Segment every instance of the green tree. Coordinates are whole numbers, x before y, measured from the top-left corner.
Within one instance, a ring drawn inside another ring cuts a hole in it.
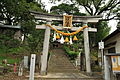
[[[27,37],[26,42],[29,44],[27,45],[32,53],[33,49],[34,48],[30,46],[34,46],[35,51],[36,50],[34,44],[36,42],[37,44],[39,40],[41,42],[38,44],[42,44],[41,43],[42,38],[41,40],[37,35],[38,33],[40,36],[41,32],[42,31],[36,31],[35,28],[35,23],[36,25],[34,17],[30,14],[30,10],[45,12],[46,12],[45,10],[41,9],[41,5],[35,2],[31,2],[27,3],[26,0],[16,0],[18,1],[14,0],[0,0],[0,18],[2,23],[3,21],[3,24],[14,25],[18,25],[19,23],[22,27],[22,31],[25,35],[26,39]],[[15,31],[14,30],[8,31],[10,30],[4,30],[4,32],[2,32],[2,30],[0,30],[0,46],[3,42],[3,46],[4,45],[8,47],[6,44],[8,41],[10,45],[14,40],[13,36]],[[8,35],[11,35],[9,36],[8,37],[5,33],[4,36],[3,33],[4,33],[7,32]],[[32,39],[33,41],[34,43],[32,43]],[[33,39],[34,37],[34,41]],[[18,43],[17,41],[16,43]],[[31,36],[28,36],[29,35]]]
[[[97,29],[97,33],[89,33],[90,35],[89,34],[90,38],[90,44],[91,48],[97,44],[99,42],[107,36],[109,35],[110,27],[108,27],[108,25],[106,21],[102,21],[98,22],[96,25],[90,24],[88,25],[91,26],[95,26]]]
[[[105,0],[84,0],[86,1],[80,0],[75,0],[78,4],[84,7],[87,12],[91,15],[105,15],[105,20],[117,19],[117,15],[116,17],[117,13],[115,15],[114,10],[119,7],[120,3],[120,1],[118,0],[107,0],[109,1]],[[105,12],[106,14],[107,15],[104,14]],[[114,17],[111,17],[112,16]]]
[[[107,22],[103,21],[101,22],[100,22],[95,26],[99,26],[97,27],[98,31],[96,35],[97,35],[96,38],[97,38],[97,42],[103,39],[109,34],[110,28],[109,26],[108,28]],[[103,28],[103,26],[104,26],[104,27]]]
[[[0,3],[0,11],[1,15],[0,16],[2,19],[3,20],[5,21],[5,24],[14,25],[18,25],[16,24],[23,22],[21,21],[25,21],[33,19],[31,15],[30,14],[29,10],[40,11],[45,12],[45,10],[41,9],[41,5],[35,2],[33,2],[27,3],[26,0],[1,0]]]
[[[104,19],[103,17],[102,21],[107,21],[113,19],[118,19],[118,12],[115,10],[119,10],[116,8],[120,8],[118,7],[120,2],[119,0],[107,0],[109,1],[105,0],[83,0],[85,1],[81,0],[73,0],[71,1],[76,1],[78,5],[83,6],[86,11],[88,14],[89,15],[93,16],[100,15],[104,15]],[[109,34],[110,29],[107,24],[107,22],[100,22],[96,25],[93,25],[93,24],[90,26],[95,26],[96,27],[98,31],[96,35],[91,37],[92,40],[91,41],[94,41],[96,43],[101,40]],[[93,40],[95,37],[96,39],[97,40]]]
[[[88,14],[93,16],[98,15],[104,15],[104,19],[102,20],[106,20],[117,19],[118,20],[119,19],[117,15],[120,14],[114,10],[120,10],[118,9],[120,5],[120,0],[71,0],[71,2],[75,3],[77,5],[84,7],[84,8]],[[51,0],[52,2],[59,1],[61,0]]]
[[[14,0],[1,0],[0,3],[0,11],[2,19],[6,22],[3,24],[16,25],[20,22],[18,21],[25,20],[30,16],[26,14],[28,14],[28,6],[26,5],[28,5],[25,0],[18,1]]]

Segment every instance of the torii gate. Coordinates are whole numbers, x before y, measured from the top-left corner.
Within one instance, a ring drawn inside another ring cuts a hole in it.
[[[49,47],[50,31],[50,27],[46,27],[45,25],[36,25],[36,29],[45,29],[45,34],[43,46],[43,53],[41,57],[41,72],[40,70],[41,75],[46,75],[47,71],[46,68],[47,70],[47,60]],[[86,70],[89,74],[91,72],[90,59],[90,55],[89,40],[88,31],[91,32],[97,32],[97,29],[96,28],[92,28],[88,27],[87,29],[86,27],[83,31],[84,37],[84,46],[85,50],[86,66]],[[55,15],[51,14],[43,13],[32,11],[31,10],[31,14],[35,16],[35,19],[47,21],[47,24],[51,24],[52,21],[63,21],[63,16],[61,15]],[[83,22],[83,24],[84,26],[88,24],[86,23],[97,23],[101,18],[102,20],[102,16],[73,16],[73,20],[71,21],[75,22],[80,23],[78,22]],[[75,31],[79,29],[81,27],[73,27],[72,26],[71,31]],[[58,30],[62,30],[62,27],[52,26]]]

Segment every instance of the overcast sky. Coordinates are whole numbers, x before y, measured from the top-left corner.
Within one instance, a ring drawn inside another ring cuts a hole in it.
[[[49,13],[50,12],[50,8],[53,6],[59,5],[60,4],[66,1],[62,0],[61,1],[56,3],[57,4],[50,3],[49,0],[42,0],[42,3],[44,3],[46,11],[47,9]],[[111,28],[110,34],[111,33],[116,30],[117,22],[116,20],[112,20],[110,21],[109,21],[108,25],[110,26],[108,27],[112,27]],[[69,1],[70,0],[68,0],[67,4]],[[84,9],[83,12],[85,11]]]

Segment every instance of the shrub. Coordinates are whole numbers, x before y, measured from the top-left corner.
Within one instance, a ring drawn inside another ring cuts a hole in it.
[[[8,49],[8,53],[14,53],[12,54],[16,53],[20,53],[24,51],[25,50],[24,47],[18,47],[16,48],[12,48]]]
[[[65,46],[64,45],[64,49],[68,56],[69,56],[70,60],[75,60],[76,57],[77,59],[77,57],[79,53],[80,52],[71,51],[69,47]]]

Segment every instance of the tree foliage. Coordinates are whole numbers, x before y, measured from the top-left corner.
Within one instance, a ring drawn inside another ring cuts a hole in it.
[[[101,21],[99,22],[95,25],[91,24],[88,25],[91,26],[95,26],[97,28],[97,32],[95,33],[89,33],[90,43],[91,49],[93,47],[99,42],[107,36],[109,35],[109,32],[111,28],[109,27],[108,26],[107,22],[105,21]]]
[[[77,5],[84,7],[84,8],[88,14],[93,16],[98,15],[103,15],[104,17],[103,21],[104,20],[106,20],[117,19],[118,21],[119,17],[118,15],[120,15],[119,9],[120,7],[120,0],[72,0],[70,1]],[[52,2],[59,1],[61,0],[51,0]]]
[[[96,24],[98,31],[96,34],[96,40],[97,38],[96,42],[98,42],[103,39],[107,36],[108,36],[110,29],[110,27],[108,27],[107,23],[108,22],[102,21],[98,23],[97,22],[97,26]]]
[[[0,10],[1,16],[0,14],[1,19],[5,21],[4,24],[15,25],[16,25],[21,22],[24,21],[30,20],[32,17],[30,14],[29,10],[40,11],[44,11],[42,10],[40,5],[34,2],[27,3],[26,0],[1,0],[0,3]]]
[[[104,20],[118,19],[117,15],[120,13],[115,13],[115,11],[118,7],[119,9],[120,1],[118,0],[75,0],[78,4],[84,7],[85,9],[89,14],[90,15],[94,15],[92,16],[97,15],[101,15],[105,16]]]
[[[86,14],[80,13],[80,12],[78,8],[74,6],[76,5],[74,4],[69,4],[63,3],[57,6],[53,6],[50,11],[51,11],[51,13],[63,15],[63,13],[66,13],[70,15],[78,15],[79,16],[80,15],[81,16]]]
[[[1,10],[0,8],[1,17],[5,22],[4,21],[5,24],[14,25],[18,23],[20,22],[18,21],[25,20],[29,17],[28,12],[28,6],[26,5],[28,5],[25,1],[25,0],[18,1],[14,0],[1,0],[0,3],[1,8],[0,6]]]
[[[36,49],[37,46],[33,46],[35,45],[35,43],[39,45],[38,43],[40,42],[41,45],[41,39],[37,36],[41,34],[41,31],[36,31],[35,28],[35,23],[36,25],[34,17],[31,15],[29,11],[32,10],[37,11],[46,12],[45,10],[41,9],[41,5],[35,2],[30,1],[30,2],[25,1],[27,0],[0,0],[0,22],[7,25],[19,25],[19,23],[22,27],[22,33],[24,33],[26,39],[25,40],[27,41],[24,41],[28,43],[23,46],[27,45],[30,51],[34,53],[33,49],[37,50]],[[2,47],[6,46],[8,49],[10,44],[11,46],[9,47],[13,46],[14,49],[16,47],[14,46],[19,47],[21,44],[21,42],[18,43],[16,39],[16,43],[14,40],[15,40],[13,36],[14,36],[15,30],[4,29],[4,31],[2,30],[0,30],[0,45],[4,46]],[[5,34],[3,33],[8,32]],[[13,45],[11,44],[14,43]],[[15,45],[18,44],[20,45]],[[9,35],[6,35],[7,34]],[[31,36],[28,36],[29,35]]]

